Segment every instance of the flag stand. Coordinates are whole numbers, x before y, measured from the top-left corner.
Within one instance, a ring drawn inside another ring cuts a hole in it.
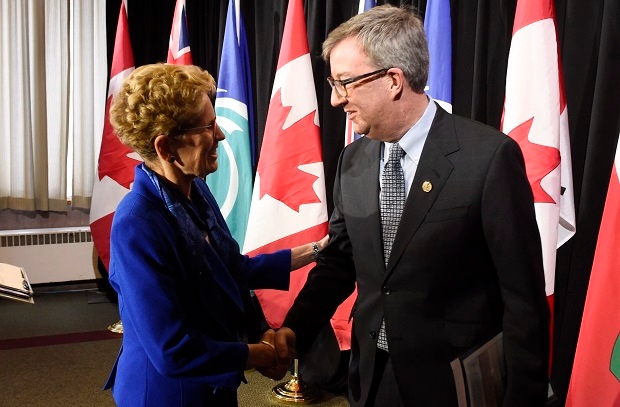
[[[298,359],[294,359],[294,371],[291,380],[276,385],[272,390],[272,395],[278,402],[300,404],[310,404],[318,400],[321,396],[321,392],[312,386],[304,383],[298,370]]]

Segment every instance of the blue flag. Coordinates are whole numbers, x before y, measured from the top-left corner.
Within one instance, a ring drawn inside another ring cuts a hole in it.
[[[227,15],[215,107],[217,124],[226,136],[225,140],[221,141],[218,147],[218,170],[207,176],[206,180],[217,201],[235,240],[241,244],[244,243],[252,194],[252,153],[251,148],[253,137],[253,111],[251,77],[247,43],[243,20],[237,13],[235,7],[235,0],[230,0]]]
[[[450,0],[428,0],[424,21],[425,31],[428,40],[430,59],[430,68],[427,86],[427,94],[434,99],[445,109],[451,113],[452,111],[452,38],[450,8]]]
[[[360,4],[359,13],[361,13],[367,11],[376,6],[376,0],[360,0]]]

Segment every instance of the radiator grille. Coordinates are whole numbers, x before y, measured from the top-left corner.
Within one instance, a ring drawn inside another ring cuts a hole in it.
[[[11,264],[21,267],[26,271],[31,284],[36,284],[91,280],[96,278],[97,258],[93,245],[91,233],[88,226],[75,227],[13,230],[0,231],[0,262]]]
[[[11,247],[47,245],[74,243],[92,242],[92,236],[89,227],[55,229],[45,229],[14,231],[4,231],[0,232],[0,248]]]

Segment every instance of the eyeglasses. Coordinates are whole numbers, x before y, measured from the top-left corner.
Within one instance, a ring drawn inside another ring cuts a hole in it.
[[[195,127],[185,128],[183,128],[179,127],[170,131],[167,135],[172,138],[177,138],[186,133],[190,131],[197,130],[203,130],[213,128],[217,125],[216,121],[212,122],[214,123],[208,125]],[[158,136],[158,134],[156,134],[151,137],[150,142],[152,145]]]
[[[183,133],[188,132],[194,130],[203,130],[213,128],[216,124],[215,120],[213,123],[208,125],[195,127],[185,128],[179,128],[178,131],[179,133]]]
[[[342,80],[337,80],[330,76],[326,78],[331,88],[335,90],[341,97],[348,97],[348,94],[346,86],[350,84],[366,78],[370,77],[374,75],[380,74],[384,75],[391,68],[385,68],[367,73],[350,78]]]

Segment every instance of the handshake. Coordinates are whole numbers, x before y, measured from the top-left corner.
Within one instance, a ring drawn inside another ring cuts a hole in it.
[[[290,328],[283,327],[276,332],[272,329],[267,330],[262,337],[260,343],[248,345],[248,361],[245,369],[254,368],[266,377],[276,380],[282,379],[290,368],[291,364],[296,357],[296,338],[294,333]]]

